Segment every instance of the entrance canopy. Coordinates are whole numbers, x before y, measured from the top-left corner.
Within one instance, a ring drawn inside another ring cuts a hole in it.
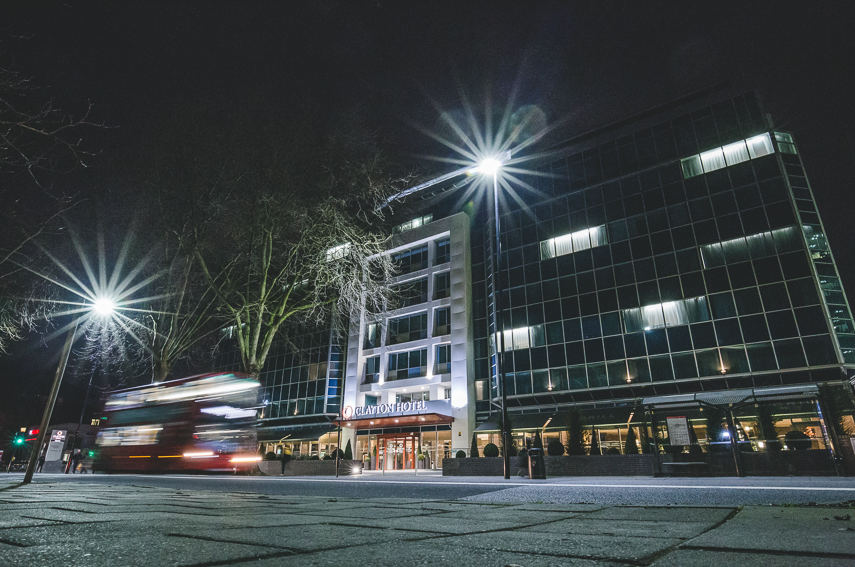
[[[644,398],[642,404],[653,409],[664,409],[682,407],[694,407],[706,404],[717,406],[734,406],[749,403],[807,399],[814,398],[818,395],[818,387],[814,384],[804,384],[806,385],[717,391],[689,394]]]

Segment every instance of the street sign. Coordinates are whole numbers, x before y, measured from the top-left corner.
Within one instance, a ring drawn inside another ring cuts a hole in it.
[[[51,433],[50,442],[57,441],[65,441],[66,437],[67,431],[63,430],[55,430]]]
[[[45,456],[45,461],[56,461],[61,460],[64,447],[65,444],[64,441],[51,441],[49,444],[48,449]]]
[[[689,433],[689,427],[687,419],[685,416],[675,416],[673,417],[667,417],[667,425],[669,436],[669,443],[673,446],[682,446],[691,445],[691,439]]]

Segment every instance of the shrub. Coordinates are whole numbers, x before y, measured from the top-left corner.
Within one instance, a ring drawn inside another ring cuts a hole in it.
[[[509,446],[508,451],[509,457],[513,457],[518,455],[518,451],[515,444],[513,443]]]
[[[573,408],[568,414],[567,419],[568,442],[567,451],[568,455],[585,455],[584,438],[584,424],[581,413],[577,408]]]
[[[543,446],[543,442],[539,431],[537,431],[533,443],[533,448],[537,448],[541,450],[545,449],[544,448]]]
[[[353,458],[352,450],[351,446],[351,442],[349,439],[348,441],[344,452],[343,459],[348,460],[352,460]]]
[[[466,454],[465,451],[459,449],[455,455],[455,458],[459,458],[458,459],[462,458],[466,458]]]
[[[786,433],[785,440],[788,447],[794,450],[809,450],[811,447],[811,438],[801,431],[793,430]]]
[[[560,456],[564,454],[565,450],[564,445],[558,439],[554,439],[548,443],[547,450],[548,455],[553,456]],[[485,453],[486,455],[486,448]]]
[[[477,440],[477,434],[473,433],[471,444],[470,453],[470,457],[476,458],[480,457]]]
[[[528,450],[524,448],[517,453],[517,455],[518,457],[523,458],[527,458],[528,454]]]
[[[337,458],[342,459],[344,458],[344,455],[341,449],[336,448],[330,455],[330,458],[333,459]]]
[[[275,453],[271,451],[272,452],[267,452],[263,457],[264,462],[265,461],[272,461],[277,460],[277,457]]]
[[[635,433],[635,429],[630,424],[628,431],[625,441],[624,454],[638,454],[637,438]]]
[[[309,457],[309,460],[319,460],[319,456],[317,455],[313,455]]]
[[[492,443],[488,443],[485,447],[483,452],[485,457],[498,457],[500,453],[498,446]]]
[[[597,455],[601,455],[601,449],[599,445],[599,436],[598,432],[596,428],[592,428],[591,434],[590,455],[593,456]]]
[[[614,447],[610,448],[606,451],[607,456],[608,455],[619,455],[621,454],[619,449]]]

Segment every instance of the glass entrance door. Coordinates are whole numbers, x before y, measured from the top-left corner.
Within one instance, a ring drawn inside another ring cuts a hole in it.
[[[387,471],[404,470],[412,470],[415,466],[415,455],[416,439],[413,434],[406,435],[394,434],[378,436],[378,443],[384,456],[383,461],[380,465]]]

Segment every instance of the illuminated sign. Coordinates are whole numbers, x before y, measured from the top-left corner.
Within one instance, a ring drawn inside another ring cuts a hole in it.
[[[67,431],[63,430],[54,430],[51,434],[50,441],[65,441],[66,437]]]
[[[414,401],[388,404],[381,404],[369,406],[362,406],[354,408],[350,406],[346,406],[343,411],[343,418],[346,420],[354,417],[358,418],[363,417],[371,417],[390,414],[401,414],[414,413],[422,411],[427,411],[428,405],[426,401]]]

